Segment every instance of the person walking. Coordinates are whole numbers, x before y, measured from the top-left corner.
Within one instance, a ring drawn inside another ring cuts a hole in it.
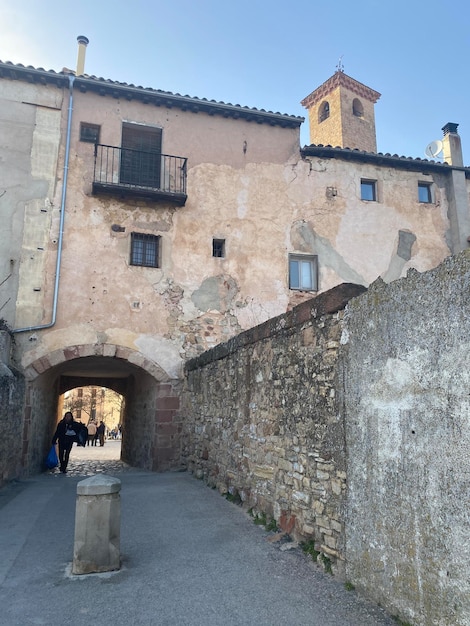
[[[62,473],[66,473],[71,449],[78,436],[78,434],[83,425],[73,419],[73,414],[69,411],[65,413],[63,419],[58,424],[54,435],[52,439],[52,445],[56,445],[58,441],[60,470]]]
[[[104,446],[105,432],[105,425],[103,421],[101,420],[99,425],[97,428],[97,436],[99,440],[100,444],[100,446]]]
[[[88,434],[87,445],[96,445],[96,436],[97,428],[95,420],[91,420],[88,425]]]

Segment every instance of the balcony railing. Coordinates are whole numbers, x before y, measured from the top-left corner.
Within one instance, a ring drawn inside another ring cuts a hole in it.
[[[187,175],[186,168],[187,158],[118,147],[95,144],[93,193],[105,193],[123,196],[146,198],[152,200],[165,200],[181,206],[185,204],[186,198],[186,183]]]

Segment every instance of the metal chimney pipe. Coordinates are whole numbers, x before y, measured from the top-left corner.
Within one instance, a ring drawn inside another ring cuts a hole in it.
[[[84,74],[85,62],[86,47],[89,42],[88,38],[84,36],[77,36],[78,48],[78,54],[76,72],[77,77]]]

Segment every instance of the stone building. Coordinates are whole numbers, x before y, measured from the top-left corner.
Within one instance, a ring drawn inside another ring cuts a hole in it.
[[[5,365],[17,382],[14,407],[4,403],[4,442],[10,448],[9,459],[0,469],[0,481],[40,470],[64,391],[89,384],[113,389],[126,397],[123,424],[123,458],[133,465],[159,470],[180,465],[179,398],[183,364],[209,348],[345,281],[366,286],[380,275],[387,282],[403,276],[410,267],[421,271],[436,267],[445,257],[467,247],[470,232],[468,168],[464,168],[456,123],[446,125],[443,141],[446,163],[375,153],[374,103],[378,93],[340,72],[306,98],[314,144],[300,149],[299,131],[303,118],[125,84],[84,74],[86,38],[80,37],[77,71],[48,71],[0,62],[0,199],[3,225],[0,235],[0,312],[13,337],[13,347]]]

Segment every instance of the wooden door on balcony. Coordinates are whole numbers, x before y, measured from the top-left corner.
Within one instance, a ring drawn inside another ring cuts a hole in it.
[[[123,124],[122,131],[122,143],[120,181],[121,183],[153,188],[160,188],[162,130],[158,128],[143,126],[135,124]]]

